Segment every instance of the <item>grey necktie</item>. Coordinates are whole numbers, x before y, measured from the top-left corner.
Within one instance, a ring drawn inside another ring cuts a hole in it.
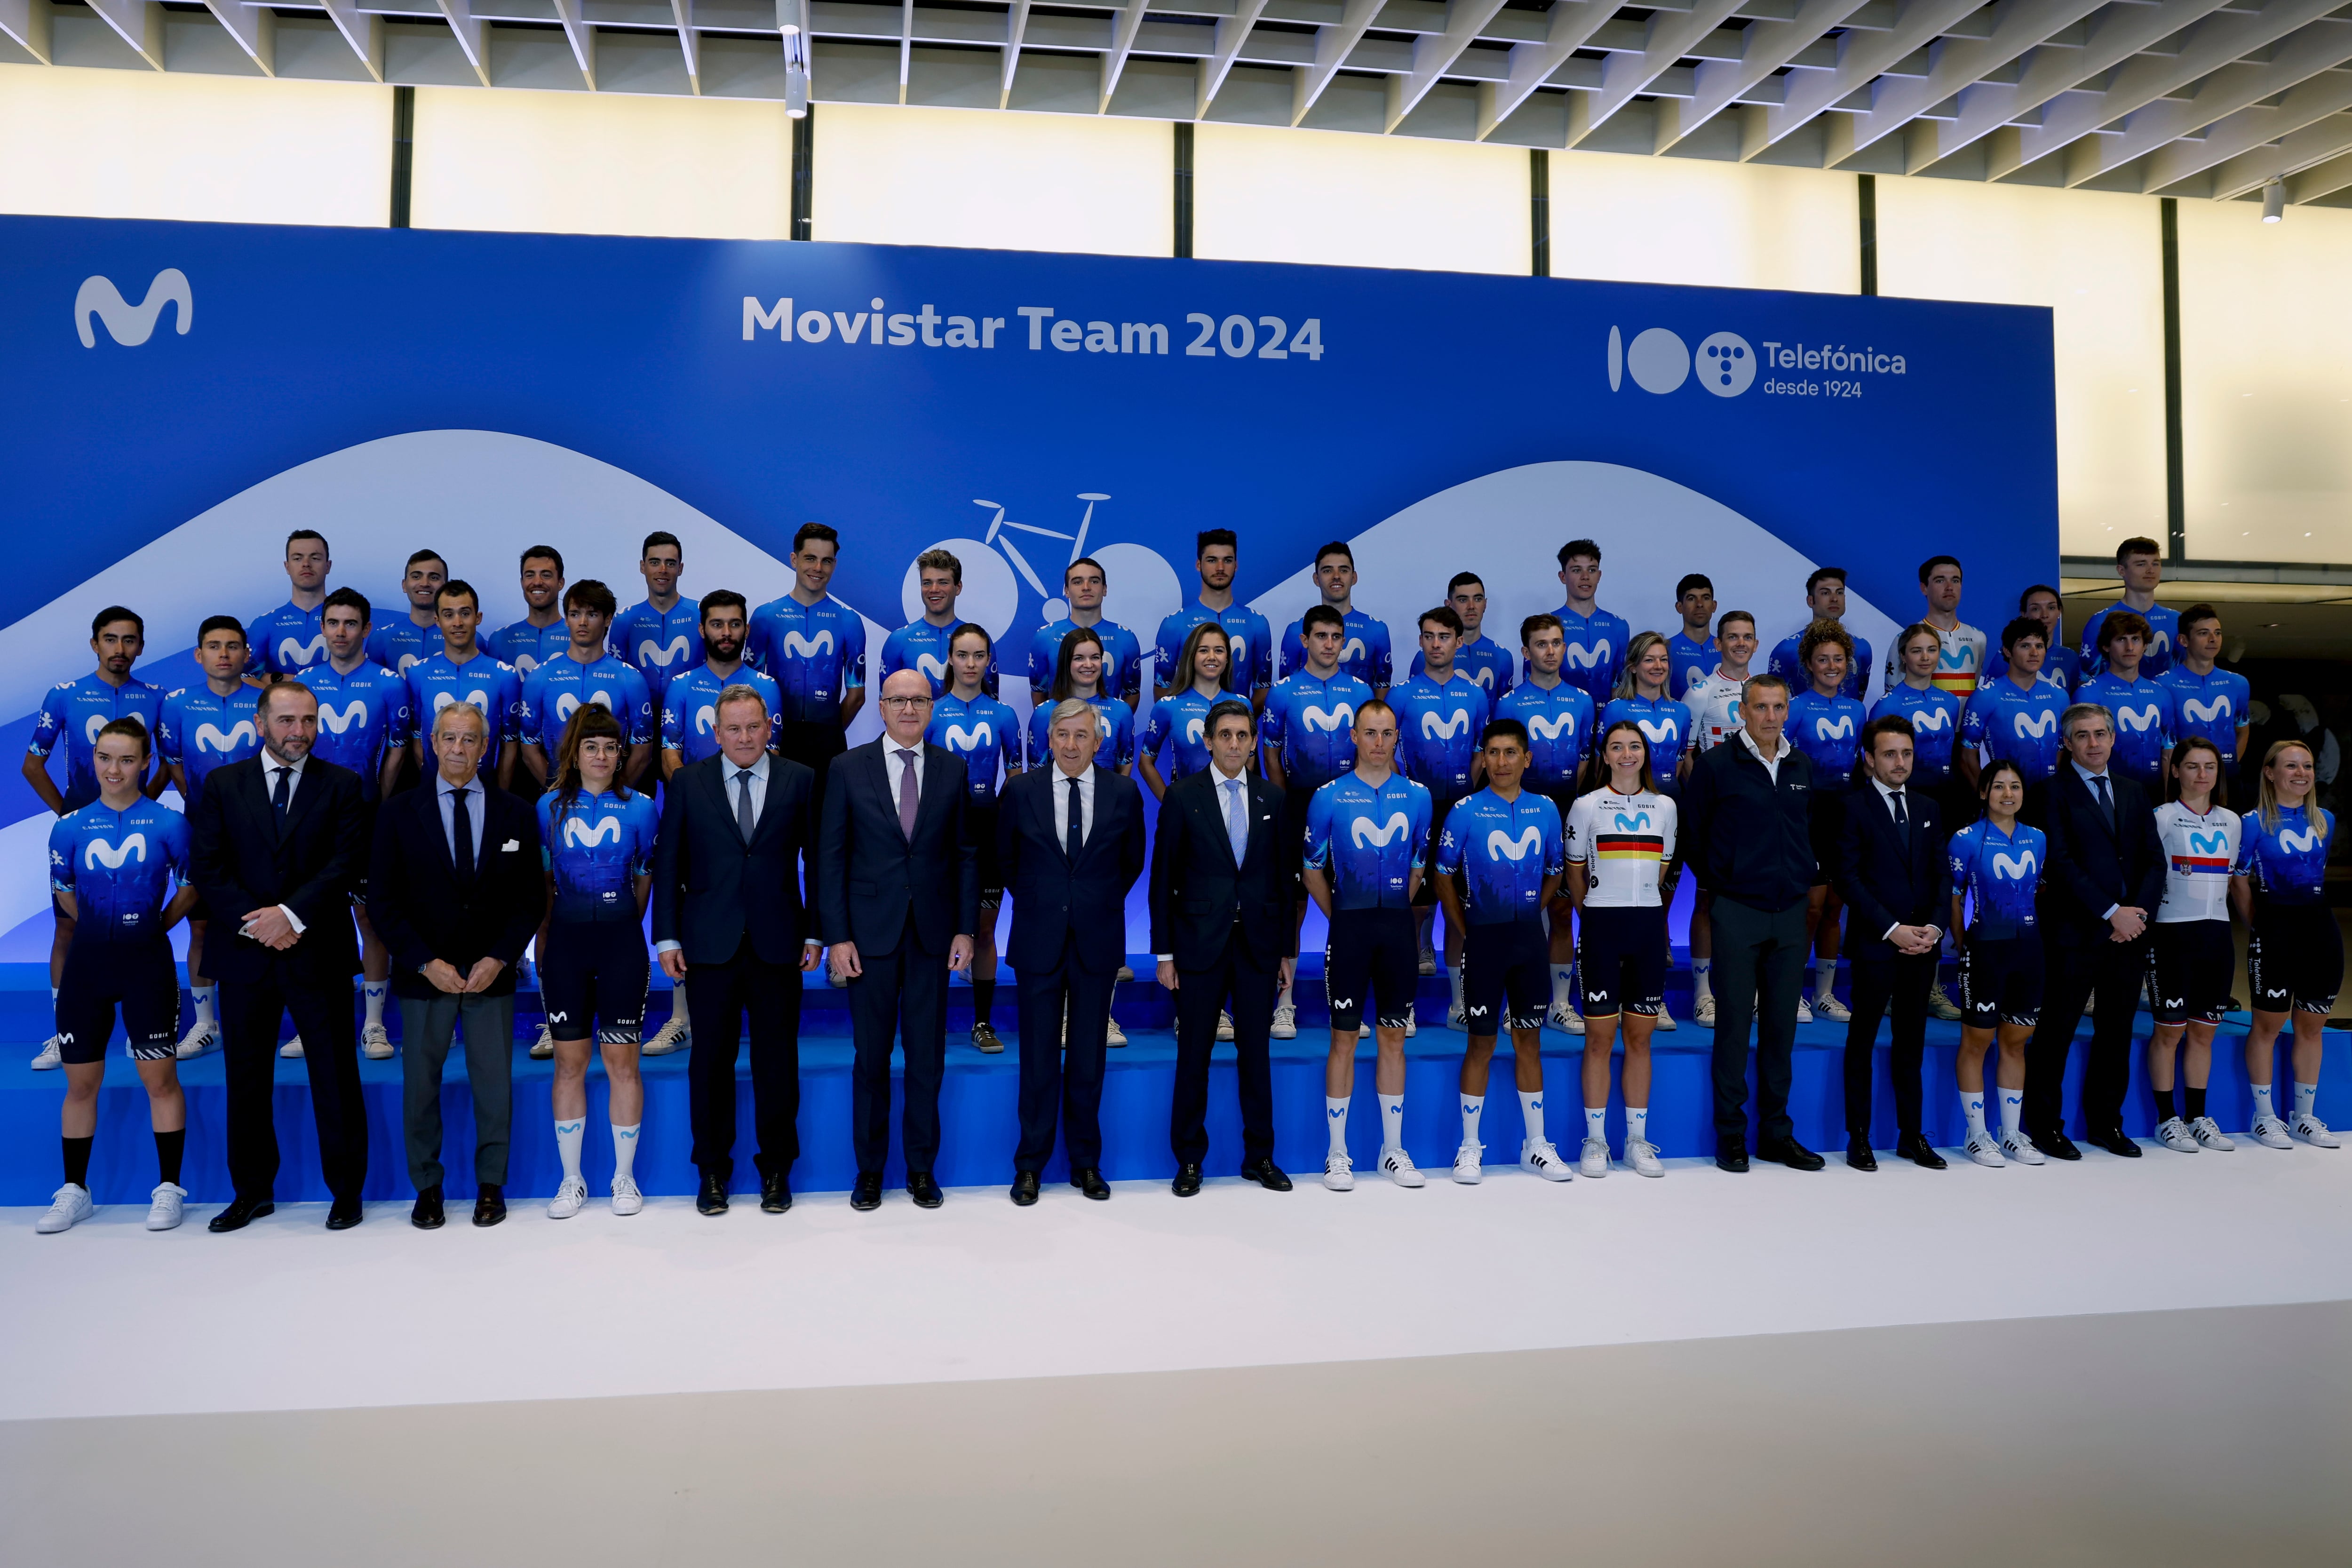
[[[747,845],[751,842],[754,832],[756,821],[751,793],[752,773],[750,769],[740,769],[737,775],[738,794],[736,815],[739,831]]]
[[[1227,795],[1226,825],[1234,862],[1238,868],[1245,859],[1248,833],[1244,781],[1236,779],[1223,782],[1223,786]]]
[[[914,833],[919,804],[919,789],[915,766],[916,754],[911,749],[900,748],[896,753],[900,763],[900,776],[898,795],[898,815],[903,836],[911,843]]]

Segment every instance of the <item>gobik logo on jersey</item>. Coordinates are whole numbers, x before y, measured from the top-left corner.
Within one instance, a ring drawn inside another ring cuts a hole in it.
[[[1620,391],[1627,375],[1642,390],[1663,396],[1678,391],[1696,369],[1699,384],[1715,396],[1728,398],[1741,395],[1753,384],[1759,365],[1756,352],[1744,337],[1727,331],[1714,331],[1702,339],[1695,355],[1680,335],[1668,329],[1654,327],[1641,331],[1626,343],[1618,327],[1611,327],[1607,345],[1607,373],[1612,392]]]

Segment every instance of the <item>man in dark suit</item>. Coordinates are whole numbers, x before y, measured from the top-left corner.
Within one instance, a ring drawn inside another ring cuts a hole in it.
[[[1893,713],[1868,722],[1861,734],[1868,785],[1846,795],[1835,881],[1849,913],[1848,953],[1852,966],[1852,1004],[1843,1063],[1849,1165],[1866,1172],[1877,1169],[1870,1141],[1873,1051],[1880,1018],[1892,1010],[1891,1068],[1898,1122],[1897,1153],[1927,1169],[1942,1170],[1948,1164],[1924,1137],[1922,1072],[1928,994],[1936,978],[1950,888],[1939,806],[1930,795],[1906,788],[1915,763],[1915,734],[1909,719]]]
[[[1146,850],[1139,793],[1131,781],[1094,763],[1099,734],[1095,710],[1082,700],[1067,698],[1055,707],[1049,723],[1050,766],[1031,768],[1005,784],[999,814],[999,863],[1014,909],[1006,956],[1017,976],[1021,1049],[1019,1100],[1022,1127],[1012,1199],[1024,1207],[1038,1201],[1040,1173],[1053,1152],[1058,1117],[1074,1184],[1094,1200],[1111,1195],[1100,1173],[1099,1106],[1111,994],[1125,954],[1125,897],[1144,867]]]
[[[978,914],[977,852],[964,835],[965,764],[952,753],[924,740],[934,702],[929,680],[919,670],[903,668],[883,680],[879,700],[885,736],[837,756],[830,763],[815,868],[818,934],[826,945],[834,981],[849,991],[854,1035],[853,1138],[858,1171],[850,1203],[856,1210],[878,1208],[887,1152],[893,1039],[903,1039],[906,1081],[902,1131],[908,1192],[919,1207],[937,1208],[943,1199],[932,1173],[940,1143],[939,1097],[944,1071],[947,992],[950,973],[971,966]]]
[[[488,783],[478,773],[489,738],[485,715],[467,702],[452,702],[436,716],[427,741],[437,768],[423,787],[390,798],[379,812],[369,873],[371,915],[392,953],[404,1032],[404,1121],[409,1173],[417,1194],[410,1218],[421,1229],[444,1224],[441,1089],[452,1037],[461,1025],[476,1127],[474,1226],[486,1226],[503,1220],[510,1124],[515,967],[546,912],[547,892],[536,812],[524,800]]]
[[[226,1052],[227,1159],[236,1197],[207,1226],[215,1233],[238,1229],[275,1209],[271,1188],[280,1162],[271,1105],[279,1019],[289,1014],[302,1040],[324,1178],[332,1198],[327,1227],[343,1230],[358,1224],[367,1162],[367,1131],[358,1072],[351,979],[360,967],[349,901],[364,867],[367,819],[358,775],[310,755],[318,730],[317,697],[300,683],[280,682],[261,692],[255,715],[264,743],[260,754],[215,770],[197,799],[191,822],[192,869],[211,919],[206,966],[220,986]]]
[[[2141,1149],[2122,1130],[2135,1013],[2147,970],[2150,922],[2162,897],[2167,868],[2151,803],[2139,784],[2109,766],[2114,745],[2113,715],[2100,704],[2078,703],[2067,709],[2060,722],[2068,757],[2045,786],[2048,860],[2038,908],[2048,959],[2043,1006],[2028,1047],[2021,1127],[2043,1154],[2066,1161],[2081,1157],[2063,1131],[2063,1081],[2071,1042],[2087,1005],[2093,1009],[2094,1033],[2080,1095],[2087,1141],[2121,1157],[2138,1157]]]
[[[1210,1061],[1221,1013],[1230,1003],[1244,1130],[1242,1175],[1273,1191],[1289,1191],[1293,1184],[1275,1163],[1269,1041],[1275,997],[1293,959],[1294,933],[1276,835],[1283,818],[1279,794],[1249,768],[1257,731],[1249,702],[1234,700],[1216,702],[1207,716],[1210,765],[1171,784],[1161,803],[1150,875],[1151,942],[1160,983],[1174,998],[1179,1047],[1170,1133],[1179,1168],[1171,1188],[1180,1198],[1199,1193],[1209,1143],[1205,1125]]]
[[[770,731],[766,700],[756,689],[740,684],[722,689],[713,710],[719,752],[677,770],[667,784],[654,870],[651,928],[662,969],[673,981],[690,978],[688,1006],[692,1037],[689,1073],[694,1162],[700,1173],[698,1212],[715,1216],[728,1210],[736,1128],[736,1065],[747,1019],[762,1212],[783,1213],[790,1207],[789,1172],[798,1153],[798,1038],[803,971],[815,968],[821,951],[803,900],[803,868],[812,853],[811,796],[814,776],[808,767],[767,752]]]

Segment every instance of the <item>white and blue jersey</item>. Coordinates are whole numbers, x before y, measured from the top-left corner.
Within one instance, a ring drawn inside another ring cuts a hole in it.
[[[2219,750],[2226,765],[2234,766],[2237,761],[2237,727],[2249,722],[2250,686],[2246,677],[2216,667],[2205,676],[2198,675],[2178,663],[2157,679],[2172,699],[2175,742],[2196,735],[2210,741]]]
[[[1318,785],[1354,767],[1356,754],[1353,728],[1355,710],[1373,698],[1368,682],[1340,670],[1326,680],[1302,669],[1279,680],[1268,694],[1260,729],[1261,742],[1276,749],[1291,787]]]
[[[1454,669],[1486,693],[1491,706],[1516,685],[1517,657],[1491,638],[1481,637],[1473,641],[1456,645]],[[1409,675],[1418,677],[1426,673],[1425,659],[1417,650],[1410,663]]]
[[[920,616],[887,635],[880,654],[880,674],[882,680],[903,669],[914,668],[927,679],[934,700],[943,697],[954,681],[949,659],[952,637],[961,621],[938,627]],[[983,695],[993,699],[999,691],[999,671],[992,641],[990,660],[981,683]]]
[[[782,717],[781,696],[773,679],[744,665],[724,678],[699,663],[672,678],[661,699],[659,734],[662,748],[679,751],[687,763],[703,760],[720,750],[716,732],[716,701],[725,687],[746,684],[760,692],[768,708],[771,732],[768,750],[780,745]]]
[[[2011,833],[2003,833],[1987,817],[1960,828],[1947,840],[1947,854],[1952,887],[1971,910],[1968,931],[1973,939],[2001,940],[2032,934],[2036,929],[2035,893],[2046,873],[2047,840],[2042,830],[2020,822]]]
[[[1718,651],[1712,637],[1695,642],[1679,630],[1666,639],[1671,667],[1667,689],[1669,695],[1687,702],[1692,692],[1704,684],[1719,662]]]
[[[1088,700],[1097,710],[1098,746],[1095,760],[1102,767],[1115,769],[1131,764],[1136,752],[1132,710],[1121,700],[1098,696]],[[1050,735],[1052,713],[1057,702],[1044,699],[1032,711],[1028,726],[1028,766],[1045,766],[1051,759]]]
[[[1400,733],[1396,762],[1408,777],[1429,787],[1433,795],[1451,800],[1468,792],[1484,728],[1492,710],[1485,689],[1456,673],[1441,685],[1426,674],[1417,674],[1390,689],[1386,700],[1398,715]]]
[[[669,680],[701,661],[703,655],[698,602],[682,597],[666,612],[646,601],[622,611],[607,631],[610,652],[635,669],[646,680],[651,696],[657,707]]]
[[[1693,736],[1691,710],[1680,700],[1649,699],[1636,695],[1612,700],[1601,711],[1596,725],[1597,733],[1604,736],[1612,724],[1629,719],[1639,727],[1647,746],[1651,769],[1662,793],[1672,795],[1677,793],[1676,768]]]
[[[1923,690],[1899,680],[1870,709],[1870,721],[1895,715],[1909,721],[1914,729],[1915,762],[1911,782],[1923,787],[1944,783],[1952,773],[1965,705],[1961,698],[1933,684]]]
[[[1269,622],[1264,616],[1237,602],[1222,610],[1211,609],[1196,601],[1162,620],[1158,631],[1155,648],[1159,671],[1172,678],[1184,641],[1194,626],[1210,621],[1223,626],[1233,647],[1228,682],[1243,691],[1272,686],[1276,648]]]
[[[312,754],[360,774],[364,798],[376,799],[382,761],[387,751],[405,742],[412,733],[408,685],[403,678],[376,663],[363,661],[349,675],[338,673],[331,663],[313,666],[297,678],[315,693],[319,707],[319,727]]]
[[[2140,668],[2143,677],[2152,678],[2163,675],[2173,667],[2175,647],[2179,640],[2179,612],[2161,605],[2152,605],[2139,615],[2149,623],[2151,636],[2144,650]],[[2084,625],[2079,649],[2080,668],[2084,679],[2103,672],[2105,668],[2097,637],[2108,616],[2126,606],[2111,605],[2094,614]]]
[[[2009,760],[2016,764],[2028,785],[2046,781],[2055,773],[2063,744],[2060,720],[2069,700],[2066,693],[2053,684],[2038,679],[2031,689],[2021,689],[2011,677],[1984,684],[1969,698],[1961,720],[1962,744],[1983,749],[1987,761]]]
[[[1582,690],[1562,679],[1547,688],[1529,680],[1515,687],[1494,705],[1493,717],[1516,719],[1528,728],[1531,752],[1528,778],[1534,787],[1551,788],[1572,785],[1576,773],[1595,738],[1595,710],[1591,699]]]
[[[1325,871],[1331,880],[1334,909],[1409,908],[1412,871],[1425,868],[1433,805],[1429,789],[1394,772],[1376,789],[1351,771],[1318,787],[1309,800],[1306,816],[1304,866]]]
[[[94,673],[59,683],[44,694],[27,749],[31,754],[47,758],[61,739],[65,743],[67,765],[62,795],[68,810],[96,801],[100,792],[93,763],[94,740],[106,724],[123,717],[138,717],[148,729],[152,750],[161,752],[156,737],[165,692],[133,677],[116,687]]]
[[[327,661],[328,654],[322,627],[323,604],[307,611],[289,602],[249,623],[246,633],[248,645],[247,674],[291,677]]]
[[[1206,716],[1218,700],[1247,700],[1224,692],[1213,699],[1190,687],[1153,702],[1139,750],[1156,763],[1164,748],[1172,748],[1171,766],[1163,776],[1171,782],[1192,774],[1209,765],[1210,754],[1206,731]]]
[[[1488,787],[1456,802],[1448,814],[1438,844],[1435,869],[1439,875],[1463,874],[1470,924],[1508,923],[1541,912],[1543,881],[1563,873],[1565,860],[1564,826],[1557,805],[1546,795],[1528,789],[1508,802]]]
[[[2075,648],[2063,645],[2047,649],[2037,679],[2058,688],[2069,695],[2080,685],[2083,676],[2081,656]],[[1989,653],[1982,678],[1979,682],[1979,689],[2009,675],[2010,665],[2005,654],[1996,650]]]
[[[2259,809],[2242,814],[2242,838],[2233,874],[2247,877],[2261,901],[2283,905],[2315,905],[2326,902],[2325,879],[2328,847],[2336,829],[2336,814],[2321,809],[2326,833],[2315,831],[2307,806],[2279,806],[2275,828],[2266,825]]]
[[[650,874],[659,818],[651,793],[611,790],[593,794],[583,788],[564,810],[558,792],[550,790],[537,803],[543,858],[554,885],[553,918],[561,921],[637,921],[635,879]]]
[[[1803,635],[1801,631],[1784,639],[1771,650],[1767,669],[1787,681],[1792,693],[1801,693],[1811,688],[1812,677],[1799,657]],[[1840,689],[1841,695],[1859,700],[1864,695],[1871,670],[1871,648],[1868,641],[1849,632],[1853,640],[1853,653]]]
[[[1815,789],[1830,793],[1843,793],[1852,786],[1854,770],[1861,752],[1860,733],[1868,717],[1860,700],[1843,692],[1826,699],[1811,689],[1801,690],[1791,699],[1785,731],[1791,742],[1812,762]]]
[[[1600,706],[1608,703],[1623,671],[1627,646],[1633,634],[1628,621],[1598,606],[1589,618],[1565,605],[1550,612],[1562,622],[1565,637],[1565,653],[1560,671],[1561,678],[1584,691]]]
[[[163,700],[156,733],[158,753],[166,763],[180,764],[185,780],[184,794],[186,809],[194,811],[205,779],[214,769],[255,755],[261,748],[257,708],[261,689],[241,684],[226,698],[215,695],[207,684],[184,688],[168,694]]]
[[[542,665],[562,655],[571,644],[568,622],[560,616],[544,626],[535,626],[527,618],[480,637],[480,648],[492,657],[513,667],[525,679]]]
[[[162,911],[179,888],[189,881],[190,829],[184,815],[143,797],[121,813],[95,801],[56,819],[48,837],[50,882],[54,890],[73,893],[77,900],[76,942],[159,939],[163,931]]]
[[[959,757],[966,765],[969,797],[975,805],[992,803],[999,790],[1000,761],[1008,775],[1023,765],[1023,732],[1019,718],[1008,705],[984,695],[968,702],[949,691],[936,702],[925,739]]]
[[[1343,611],[1343,644],[1339,664],[1339,670],[1375,689],[1385,689],[1392,680],[1392,652],[1389,629],[1384,623],[1356,608]],[[1283,677],[1305,671],[1308,666],[1303,641],[1302,622],[1294,622],[1283,631],[1279,651],[1278,674]]]
[[[432,766],[431,731],[439,711],[461,700],[485,713],[488,737],[480,768],[494,775],[501,746],[521,740],[521,675],[513,666],[480,652],[462,665],[452,661],[445,650],[411,668],[407,676],[411,734],[423,740],[426,765]]]
[[[547,661],[523,681],[519,721],[523,741],[537,744],[552,759],[573,714],[584,702],[603,706],[617,719],[628,745],[651,744],[658,737],[659,726],[646,680],[634,667],[608,653],[584,665],[566,652]]]
[[[2175,738],[2173,701],[2170,690],[2144,677],[2127,684],[2112,673],[2101,673],[2085,679],[2075,694],[2074,701],[2105,706],[2113,717],[2115,767],[2161,795],[2165,761]],[[2231,755],[2233,746],[2223,749],[2224,757]]]
[[[372,627],[366,646],[367,658],[404,678],[411,668],[444,650],[444,638],[437,621],[420,626],[403,614],[398,619]]]
[[[866,633],[862,616],[830,596],[809,606],[789,594],[758,608],[751,619],[746,648],[748,662],[775,680],[780,693],[780,719],[784,722],[838,724],[841,706],[851,691],[863,689],[866,680]]]
[[[1106,661],[1100,679],[1101,689],[1133,705],[1139,700],[1143,669],[1143,655],[1139,640],[1133,632],[1107,619],[1098,621],[1090,627],[1099,639]],[[1060,646],[1070,633],[1079,628],[1076,622],[1065,618],[1042,626],[1032,640],[1026,671],[1033,694],[1041,694],[1049,689],[1056,674]]]

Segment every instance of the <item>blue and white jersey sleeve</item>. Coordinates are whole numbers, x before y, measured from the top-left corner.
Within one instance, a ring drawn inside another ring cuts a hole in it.
[[[2311,905],[2324,902],[2327,851],[2336,829],[2336,815],[2322,809],[2317,831],[2308,806],[2278,807],[2275,826],[2265,823],[2260,809],[2243,815],[2235,875],[2248,878],[2260,902],[2287,905]]]
[[[1308,800],[1304,863],[1330,876],[1335,907],[1349,910],[1381,907],[1404,908],[1409,902],[1412,873],[1424,868],[1431,830],[1432,799],[1426,788],[1394,773],[1376,791],[1350,772],[1319,787]]]
[[[179,813],[143,798],[121,814],[95,802],[55,821],[47,837],[51,888],[73,893],[77,900],[78,940],[103,941],[158,936],[162,928],[161,912],[175,890],[188,881],[190,835],[185,818]]]
[[[1963,827],[1948,840],[1948,861],[1954,889],[1966,895],[1970,906],[1970,934],[1998,941],[2032,932],[2036,921],[2035,896],[2046,874],[2046,838],[2039,829],[2020,823],[2013,834],[2003,834],[1985,818]]]
[[[1951,693],[1932,686],[1923,690],[1898,682],[1883,695],[1870,711],[1871,721],[1888,716],[1903,717],[1913,725],[1916,763],[1913,778],[1921,784],[1939,784],[1950,775],[1965,704]]]
[[[1552,788],[1572,780],[1591,742],[1595,710],[1588,694],[1562,680],[1548,689],[1530,681],[1515,687],[1495,705],[1495,717],[1516,719],[1528,728],[1531,747],[1530,777],[1537,784]]]
[[[973,801],[983,804],[993,800],[998,790],[1000,761],[1006,770],[1019,771],[1023,759],[1020,721],[1009,707],[984,695],[968,703],[950,692],[936,703],[925,739],[959,757],[966,764],[968,793]]]
[[[28,749],[31,754],[46,758],[51,753],[59,739],[71,731],[70,697],[76,683],[69,680],[56,685],[44,694],[36,718]]]
[[[1214,703],[1195,689],[1189,688],[1153,703],[1139,750],[1157,762],[1163,749],[1173,748],[1167,777],[1171,780],[1185,777],[1210,764],[1205,730],[1206,715]],[[1266,739],[1262,728],[1261,740]]]

